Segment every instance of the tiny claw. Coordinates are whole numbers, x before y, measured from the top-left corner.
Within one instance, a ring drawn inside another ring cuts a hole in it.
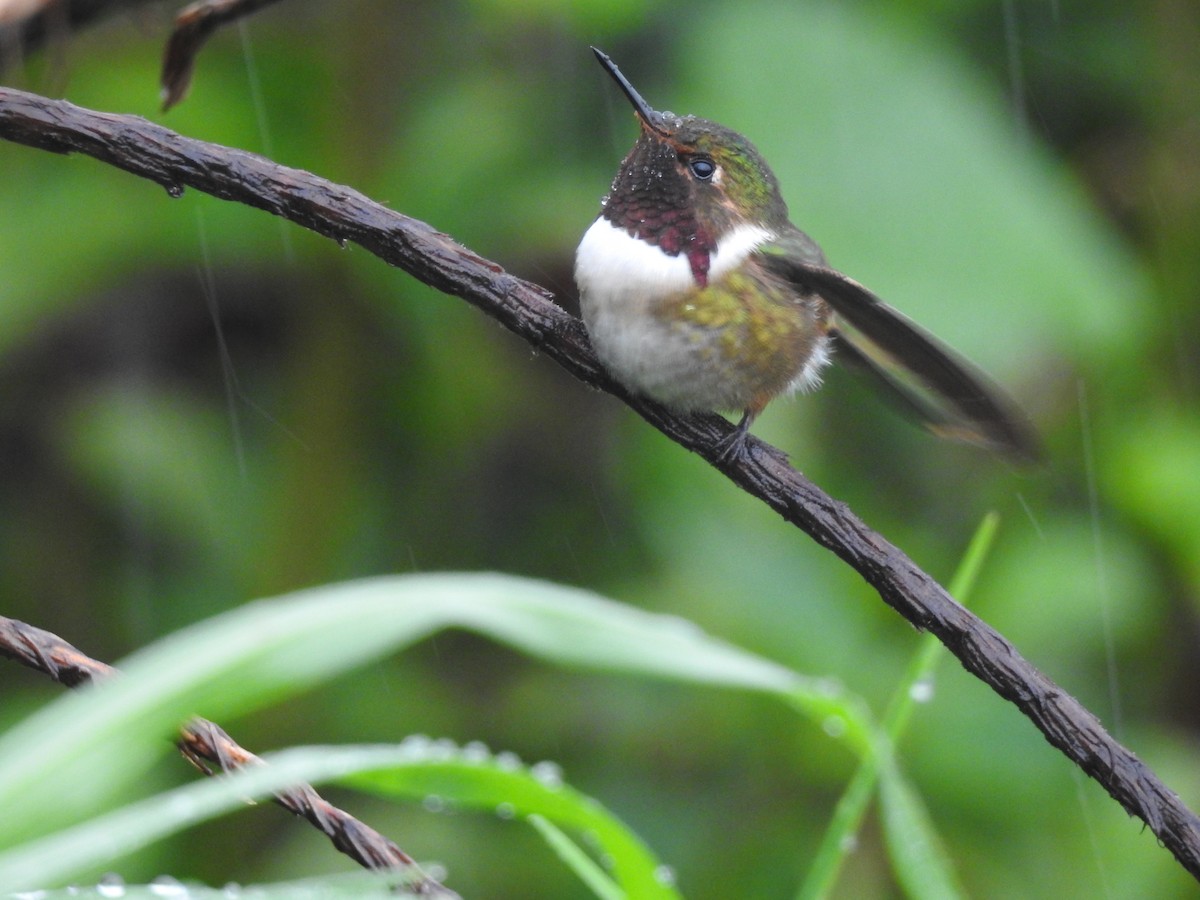
[[[716,454],[715,458],[717,462],[728,463],[736,462],[746,457],[746,445],[750,427],[754,417],[748,410],[743,416],[734,430],[728,433],[716,442],[713,448]]]

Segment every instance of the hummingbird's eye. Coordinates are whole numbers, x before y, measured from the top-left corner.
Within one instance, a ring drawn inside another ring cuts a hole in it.
[[[688,159],[686,163],[691,174],[697,179],[701,181],[708,181],[713,177],[716,171],[716,165],[710,158],[703,156],[696,156]]]

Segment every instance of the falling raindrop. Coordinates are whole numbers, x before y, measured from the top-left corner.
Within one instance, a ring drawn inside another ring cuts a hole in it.
[[[1005,40],[1007,48],[1011,98],[1013,113],[1018,125],[1024,127],[1028,119],[1025,94],[1025,79],[1022,58],[1022,49],[1016,10],[1012,0],[1005,0],[1002,4]]]
[[[1087,487],[1089,515],[1091,524],[1097,604],[1105,654],[1110,710],[1115,735],[1120,736],[1123,728],[1120,685],[1113,629],[1110,591],[1100,497],[1096,473],[1096,465],[1092,440],[1092,429],[1086,383],[1081,377],[1077,383],[1077,387],[1084,473]]]

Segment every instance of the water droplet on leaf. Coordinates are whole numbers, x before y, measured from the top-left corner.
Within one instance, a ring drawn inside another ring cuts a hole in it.
[[[518,755],[510,751],[503,751],[495,755],[495,763],[497,767],[503,771],[511,772],[520,769],[522,764]]]
[[[459,754],[459,750],[457,745],[452,739],[446,738],[439,738],[431,743],[430,748],[430,754],[431,758],[442,761],[447,761],[455,759]]]
[[[125,884],[121,876],[114,873],[110,873],[103,876],[99,881],[96,887],[96,891],[100,896],[108,898],[116,898],[124,896],[126,891]]]
[[[846,732],[847,728],[845,720],[842,716],[832,715],[827,717],[822,721],[821,726],[827,735],[833,738],[841,738]]]
[[[549,761],[542,761],[531,766],[530,773],[535,780],[547,788],[556,789],[562,787],[563,780],[561,767],[556,763]]]
[[[925,703],[930,702],[933,698],[935,693],[934,684],[932,680],[928,678],[921,678],[914,682],[909,689],[909,695],[912,700],[918,703]]]
[[[470,763],[484,763],[491,759],[491,753],[486,744],[480,741],[472,741],[463,746],[461,755],[464,761]]]
[[[426,758],[429,754],[429,750],[432,744],[432,740],[424,734],[415,734],[404,737],[399,746],[402,753],[407,757],[415,759],[421,759]]]
[[[178,898],[189,896],[189,891],[183,883],[171,876],[161,875],[152,880],[148,886],[151,894],[158,897]]]

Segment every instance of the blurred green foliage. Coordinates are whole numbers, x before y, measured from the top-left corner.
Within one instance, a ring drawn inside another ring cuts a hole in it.
[[[773,405],[755,430],[937,576],[946,578],[983,513],[997,508],[1004,525],[972,606],[1097,713],[1196,809],[1200,639],[1200,430],[1196,417],[1200,264],[1200,13],[1192,3],[852,2],[311,3],[289,0],[214,38],[201,55],[191,96],[165,117],[156,111],[156,67],[170,17],[159,5],[109,20],[0,75],[6,82],[102,110],[143,114],[187,135],[256,151],[348,185],[433,225],[573,303],[572,254],[635,131],[631,115],[586,48],[602,45],[655,106],[712,117],[749,135],[773,164],[796,222],[820,241],[833,262],[987,368],[1023,402],[1046,435],[1048,463],[1020,473],[975,450],[934,442],[837,372],[819,394]],[[345,249],[251,210],[187,192],[182,199],[95,162],[0,144],[0,587],[4,613],[56,632],[110,661],[171,630],[269,593],[373,573],[491,569],[582,585],[645,608],[672,613],[806,674],[835,677],[881,710],[917,645],[917,637],[842,565],[610,399],[585,389],[458,300],[440,296],[354,247]],[[760,698],[553,670],[472,635],[450,633],[226,728],[251,749],[438,735],[559,761],[572,785],[601,800],[674,867],[684,896],[792,896],[855,763],[841,743]],[[1195,885],[1149,834],[1052,750],[1015,710],[953,666],[914,719],[901,755],[968,891],[979,896],[1192,896]],[[464,896],[584,896],[532,835],[498,819],[362,804],[353,808],[420,859],[443,859]],[[345,868],[313,835],[262,808],[121,862],[130,881],[165,873],[208,881],[291,879]],[[877,827],[869,826],[842,876],[841,897],[895,895]],[[10,724],[50,694],[37,677],[6,669],[0,725]],[[185,767],[165,763],[145,788],[186,781]]]

